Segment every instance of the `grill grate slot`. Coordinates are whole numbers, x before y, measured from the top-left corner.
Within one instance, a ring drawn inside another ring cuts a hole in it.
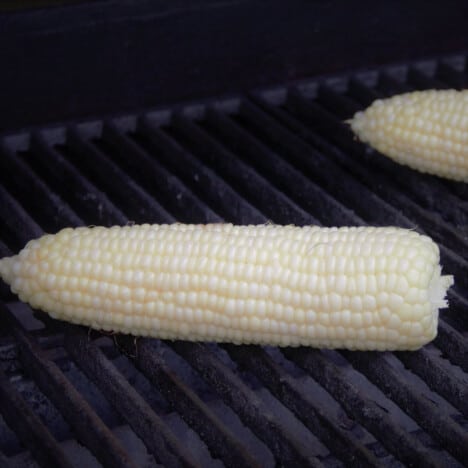
[[[179,220],[186,222],[215,222],[220,220],[220,217],[188,190],[176,176],[169,172],[153,158],[148,157],[143,150],[124,134],[119,132],[116,127],[109,124],[104,127],[104,141],[112,146],[114,157],[123,167],[128,166],[130,161],[134,168],[140,166],[140,171],[145,167],[139,163],[143,159],[147,162],[146,167],[148,173],[140,173],[136,179],[140,182],[145,180],[147,189],[155,195],[163,200],[171,213],[175,215]]]
[[[57,194],[51,191],[37,175],[24,162],[17,158],[11,150],[5,148],[0,153],[0,163],[1,181],[9,191],[22,205],[29,213],[35,213],[38,221],[45,231],[49,232],[55,229],[71,225],[78,226],[84,223]],[[56,209],[60,206],[60,212]]]
[[[129,447],[127,436],[138,436],[156,460],[166,466],[269,466],[292,463],[311,466],[401,466],[399,463],[430,466],[460,466],[467,456],[468,320],[467,240],[468,194],[465,185],[442,180],[400,166],[357,143],[342,121],[377,98],[409,90],[435,87],[467,87],[466,58],[396,67],[351,76],[301,83],[290,89],[279,88],[242,97],[129,117],[34,132],[26,137],[0,139],[0,217],[5,221],[0,236],[0,257],[18,250],[31,238],[67,225],[122,224],[129,222],[219,222],[223,220],[245,223],[345,224],[395,225],[423,230],[440,242],[444,268],[456,276],[457,286],[450,293],[451,309],[442,313],[437,340],[428,347],[412,353],[335,353],[300,348],[283,350],[229,345],[215,346],[174,342],[169,346],[156,340],[120,338],[121,348],[104,348],[101,340],[93,341],[76,326],[59,324],[41,313],[35,323],[28,307],[3,306],[0,356],[13,356],[12,361],[0,365],[21,379],[26,374],[69,424],[73,433],[104,465],[134,466],[138,457]],[[58,432],[35,416],[14,386],[0,374],[0,392],[9,392],[0,405],[7,423],[38,461],[53,457],[49,463],[65,467],[72,459]],[[85,384],[94,387],[107,406],[103,410],[64,369],[73,365],[71,357],[85,373]],[[0,298],[5,301],[14,298],[1,285]],[[21,413],[15,421],[7,414],[14,407]],[[129,428],[125,437],[115,425],[124,423]],[[143,387],[134,381],[135,374],[146,382]]]
[[[467,78],[467,74],[462,73],[460,70],[456,70],[451,66],[444,62],[438,64],[436,72],[436,77],[447,84],[450,87],[457,89],[462,89],[466,88],[468,82]]]
[[[97,189],[86,177],[55,149],[49,146],[42,135],[36,134],[32,140],[31,145],[32,154],[27,154],[27,161],[31,166],[46,182],[56,193],[60,193],[80,217],[87,220],[87,224],[102,225],[109,225],[115,222],[125,224],[128,220],[121,210],[111,203],[105,193]]]
[[[165,361],[163,353],[156,350],[154,344],[147,340],[141,340],[138,345],[138,353],[136,357],[136,364],[148,378],[161,392],[172,406],[190,426],[194,428],[207,445],[213,456],[218,457],[228,466],[259,466],[260,464],[248,451],[244,445],[229,428],[225,426],[216,414],[199,398],[197,394],[176,375]],[[132,353],[132,344],[125,348]]]
[[[82,169],[93,181],[98,186],[102,186],[111,200],[124,211],[130,220],[141,223],[146,222],[174,222],[175,218],[171,215],[152,197],[145,191],[111,160],[101,149],[80,137],[73,129],[69,134],[68,142],[70,150],[66,155],[75,165],[79,164]],[[121,188],[125,186],[125,192]]]
[[[444,321],[441,319],[438,330],[438,335],[435,340],[435,344],[447,355],[451,362],[461,367],[466,372],[468,372],[468,345],[466,335],[463,335]]]
[[[260,438],[265,441],[274,454],[277,461],[284,464],[299,463],[303,466],[322,466],[321,462],[313,456],[298,435],[287,431],[278,420],[276,415],[270,411],[260,399],[226,366],[220,361],[218,357],[202,345],[183,342],[176,342],[174,346],[175,351],[188,361],[219,394],[222,398],[239,416],[246,425],[251,427]]]
[[[278,109],[271,106],[260,98],[253,98],[258,105],[247,104],[241,109],[246,109],[244,113],[250,124],[255,126],[256,131],[262,132],[262,137],[270,141],[271,146],[280,148],[284,153],[284,158],[294,161],[298,169],[307,175],[312,180],[316,179],[318,183],[344,205],[347,206],[359,215],[356,219],[357,224],[360,217],[368,222],[372,212],[372,222],[378,225],[386,225],[391,224],[410,227],[415,227],[410,221],[403,218],[399,212],[379,198],[371,191],[350,176],[350,174],[314,148],[306,143],[300,138],[302,131],[300,124],[296,125],[283,113]],[[295,129],[299,136],[289,130],[290,126]],[[276,118],[278,122],[272,119],[268,114]],[[260,108],[265,110],[266,114]]]
[[[82,443],[89,448],[102,463],[118,467],[136,467],[118,440],[106,426],[80,394],[66,378],[57,366],[45,356],[43,351],[31,336],[24,332],[14,317],[7,313],[5,315],[12,323],[12,330],[19,347],[23,364],[44,392],[52,401],[73,429]]]
[[[467,332],[468,330],[468,316],[465,312],[468,307],[468,302],[465,297],[461,295],[454,291],[449,291],[449,295],[450,307],[444,313],[444,318],[446,318],[448,323],[452,324],[456,328],[462,333]]]
[[[316,219],[307,213],[286,197],[283,193],[276,189],[261,175],[238,158],[204,129],[180,115],[174,122],[174,127],[177,132],[181,132],[184,139],[190,143],[192,152],[206,164],[212,166],[214,170],[253,205],[263,213],[265,218],[277,223],[293,223],[298,225],[311,224],[320,224]]]
[[[462,374],[447,361],[440,358],[440,353],[436,348],[429,347],[413,352],[401,352],[397,354],[398,358],[404,363],[406,367],[423,379],[432,390],[439,393],[460,411],[468,419],[468,379],[466,375]]]
[[[165,466],[195,466],[190,461],[190,455],[166,425],[109,360],[105,356],[98,346],[90,342],[89,337],[83,332],[76,333],[68,331],[65,341],[66,349],[87,375],[101,390],[121,415],[128,422],[135,432],[143,441],[158,461]]]
[[[447,89],[451,87],[442,81],[432,76],[432,77],[429,76],[422,71],[415,68],[410,68],[408,72],[408,83],[413,87],[420,90],[433,89]]]
[[[0,185],[0,210],[3,227],[2,232],[3,238],[10,249],[15,252],[22,248],[31,238],[40,236],[43,231],[38,225],[28,214],[18,201],[9,194],[4,187]]]
[[[138,129],[138,135],[145,139],[145,146],[149,147],[151,151],[156,153],[168,168],[175,173],[179,173],[187,185],[191,186],[218,211],[224,214],[226,219],[238,223],[261,223],[265,221],[264,216],[255,208],[237,193],[210,168],[204,165],[178,143],[156,126],[148,119],[144,118],[140,122]]]
[[[414,433],[406,432],[391,414],[376,401],[369,397],[363,396],[367,393],[365,389],[351,382],[345,371],[328,359],[318,350],[290,349],[285,349],[284,354],[307,372],[339,401],[353,418],[378,437],[382,444],[392,453],[404,462],[417,465],[422,463],[426,466],[437,466],[448,462],[447,458],[425,446],[420,442]]]
[[[8,423],[19,436],[22,442],[33,454],[37,461],[45,466],[54,466],[62,468],[71,468],[73,465],[68,461],[66,456],[58,443],[10,382],[3,372],[0,370],[0,400],[1,412]],[[9,462],[4,463],[3,458],[7,458],[2,455],[0,459],[1,466],[9,467]]]
[[[298,389],[297,381],[287,375],[282,367],[273,360],[264,350],[254,347],[242,347],[230,345],[226,347],[230,355],[238,362],[260,378],[272,393],[281,401],[314,433],[333,451],[344,460],[353,460],[354,466],[377,466],[379,462],[377,457],[347,428],[355,424],[344,415],[335,415],[322,400],[316,401],[311,395]]]
[[[453,420],[452,415],[456,413],[452,408],[444,408],[442,401],[434,401],[430,395],[412,381],[410,374],[405,372],[401,369],[396,370],[387,356],[381,356],[374,353],[354,353],[346,352],[345,355],[350,362],[373,382],[381,388],[388,397],[394,401],[418,422],[421,426],[440,441],[441,445],[445,447],[463,463],[468,453],[468,435],[465,430]]]
[[[359,218],[350,211],[345,209],[325,192],[315,185],[299,171],[295,169],[251,136],[249,132],[241,127],[242,120],[237,117],[236,121],[215,110],[209,110],[207,114],[207,122],[214,128],[225,144],[237,155],[242,157],[248,164],[252,164],[257,171],[266,175],[284,193],[304,209],[318,217],[323,224],[324,220],[329,223],[339,225],[364,224]],[[327,219],[332,214],[333,220]]]
[[[11,464],[9,460],[4,454],[0,452],[0,465],[5,468],[12,468],[13,465]],[[58,463],[56,466],[60,467],[60,465]]]

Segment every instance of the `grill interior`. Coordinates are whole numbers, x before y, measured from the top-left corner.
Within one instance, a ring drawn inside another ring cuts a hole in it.
[[[113,118],[58,126],[5,136],[0,140],[0,257],[18,251],[30,239],[66,226],[180,222],[195,223],[218,222],[341,225],[398,225],[429,234],[440,246],[444,270],[455,276],[456,284],[449,293],[450,308],[442,313],[437,340],[417,352],[381,353],[346,352],[172,342],[91,333],[81,327],[56,322],[18,302],[2,283],[0,291],[0,466],[8,466],[212,466],[344,466],[463,466],[468,456],[468,191],[466,185],[420,174],[397,165],[356,141],[343,121],[375,99],[414,89],[467,87],[468,78],[467,55],[462,55],[288,84],[227,99],[218,99]]]

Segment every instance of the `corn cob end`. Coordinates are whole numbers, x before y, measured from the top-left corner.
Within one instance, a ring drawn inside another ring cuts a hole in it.
[[[14,273],[13,275],[13,271],[14,257],[7,257],[0,259],[0,278],[6,283],[10,285],[12,284]]]
[[[453,90],[428,90],[407,93],[384,99],[378,99],[363,111],[359,111],[348,121],[354,134],[362,141],[397,162],[422,172],[464,182],[468,182],[468,152],[467,139],[468,121],[467,116],[468,90],[459,91]]]

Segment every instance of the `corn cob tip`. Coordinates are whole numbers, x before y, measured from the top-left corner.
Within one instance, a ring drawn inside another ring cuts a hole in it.
[[[13,280],[13,258],[15,257],[6,257],[1,259],[0,260],[0,277],[6,283],[11,285],[11,284]]]
[[[467,117],[468,101],[468,90],[452,90],[436,90],[416,91],[376,100],[367,108],[358,112],[350,119],[346,121],[360,141],[367,144],[397,162],[422,172],[464,182],[468,182],[468,121]]]

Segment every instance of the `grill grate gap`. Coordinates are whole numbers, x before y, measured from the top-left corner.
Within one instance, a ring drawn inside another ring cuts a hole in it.
[[[292,223],[299,225],[320,223],[290,200],[281,192],[274,188],[268,180],[235,156],[232,152],[227,149],[210,133],[205,128],[204,124],[198,125],[181,116],[174,121],[174,125],[185,137],[190,143],[190,149],[193,154],[214,170],[239,193],[260,211],[264,214],[265,218],[279,224]]]
[[[259,377],[276,398],[282,402],[314,433],[329,447],[331,453],[335,453],[345,461],[351,458],[357,463],[362,463],[366,465],[378,465],[378,461],[352,432],[346,430],[354,426],[353,422],[343,415],[337,417],[330,409],[330,400],[318,397],[323,390],[319,387],[309,385],[305,385],[300,390],[299,381],[288,376],[280,366],[260,348],[230,345],[225,347],[231,355],[244,366]],[[310,398],[311,393],[315,398]]]
[[[173,217],[154,199],[112,161],[99,146],[90,143],[79,137],[75,132],[70,132],[68,139],[68,146],[66,152],[67,158],[79,165],[80,169],[97,185],[105,190],[106,194],[117,206],[122,207],[131,222],[161,222],[174,221]],[[125,191],[121,189],[125,186]]]
[[[78,226],[83,224],[82,220],[72,212],[66,202],[53,192],[45,184],[22,160],[6,149],[0,152],[0,180],[9,191],[22,205],[30,213],[35,213],[37,220],[46,232],[52,232],[59,227],[65,227],[68,225]]]
[[[462,463],[466,458],[468,450],[468,434],[450,417],[457,412],[452,409],[441,399],[427,391],[426,385],[401,368],[396,369],[397,360],[391,356],[374,353],[358,353],[344,352],[347,359],[372,382],[379,386],[388,397],[395,402],[408,414],[416,420],[421,426],[444,446]]]
[[[166,466],[193,466],[185,449],[178,441],[166,425],[129,383],[105,357],[96,345],[90,343],[86,333],[67,333],[66,342],[67,349],[86,374],[101,390],[114,407],[131,426],[134,431],[145,443],[148,448],[158,460]]]
[[[25,446],[29,448],[39,462],[45,465],[49,465],[66,468],[71,468],[72,464],[67,459],[63,451],[39,419],[25,401],[14,388],[1,371],[0,374],[0,404],[4,416],[10,425],[15,429]]]
[[[203,377],[209,384],[213,386],[226,403],[235,411],[246,425],[251,427],[259,438],[263,439],[273,452],[277,461],[281,463],[301,463],[301,466],[321,466],[320,462],[311,451],[311,447],[304,446],[304,440],[299,440],[296,433],[285,427],[286,420],[277,416],[278,409],[274,412],[257,396],[231,371],[211,352],[204,345],[181,342],[176,342],[174,346],[177,353],[184,357]],[[303,437],[309,433],[301,431]]]
[[[414,428],[410,433],[402,427],[401,413],[393,414],[383,405],[385,401],[369,395],[370,389],[368,385],[362,386],[354,377],[359,377],[353,375],[342,366],[338,366],[327,359],[325,354],[319,351],[300,348],[285,348],[284,352],[286,356],[306,371],[338,400],[343,404],[346,411],[354,418],[376,436],[387,449],[405,463],[423,463],[428,466],[435,466],[439,463],[454,462],[447,454],[432,450],[427,445],[418,441],[414,434]]]
[[[24,154],[23,161],[27,162],[37,174],[42,177],[49,187],[62,197],[82,219],[86,219],[87,224],[110,226],[116,218],[123,224],[129,219],[114,205],[110,201],[107,196],[94,185],[75,167],[55,149],[48,146],[40,136],[36,136],[32,142],[31,152]],[[65,150],[65,148],[59,146],[59,149]]]
[[[104,127],[102,140],[94,142],[98,146],[105,149],[107,153],[111,155],[113,160],[119,163],[129,174],[129,169],[133,169],[133,174],[138,166],[139,171],[134,180],[138,183],[145,182],[145,188],[157,199],[161,199],[169,212],[178,219],[187,222],[208,222],[219,221],[219,216],[215,213],[193,194],[173,173],[166,170],[157,159],[146,153],[143,148],[137,145],[126,135],[122,133],[113,125],[109,123]],[[177,161],[177,154],[170,154]]]
[[[210,167],[204,164],[191,153],[187,146],[187,142],[181,137],[174,134],[171,127],[159,128],[153,125],[149,119],[141,119],[137,132],[133,135],[136,141],[150,152],[157,154],[160,161],[172,172],[177,175],[202,198],[205,203],[210,206],[218,213],[222,213],[224,220],[241,224],[252,223],[261,223],[265,220],[258,210],[253,206],[238,193]]]
[[[363,221],[340,204],[327,193],[290,164],[283,159],[253,136],[248,124],[240,115],[224,116],[217,114],[212,117],[219,133],[223,134],[223,142],[234,152],[245,160],[260,172],[266,174],[271,181],[282,191],[305,210],[309,212],[323,224],[338,226],[345,225],[363,225]]]
[[[436,72],[435,77],[446,83],[449,86],[456,89],[463,89],[467,87],[468,81],[468,76],[467,74],[455,69],[446,63],[442,62],[438,64]]]
[[[171,369],[166,361],[165,356],[158,348],[158,342],[147,340],[141,340],[139,344],[139,350],[136,360],[136,364],[147,377],[158,389],[188,424],[193,427],[208,446],[213,456],[221,458],[227,466],[237,466],[247,464],[251,466],[257,466],[258,462],[253,455],[247,451],[244,444],[232,433],[231,429],[224,425],[219,418],[199,397],[191,387],[183,382],[178,375]]]

